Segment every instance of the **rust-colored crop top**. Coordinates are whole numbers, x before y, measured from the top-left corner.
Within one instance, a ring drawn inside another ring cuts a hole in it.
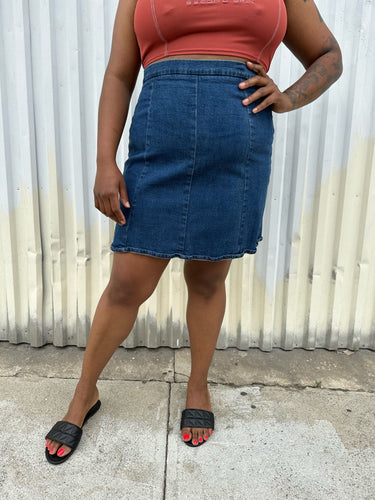
[[[284,37],[286,31],[287,17],[284,0],[138,0],[134,16],[134,28],[140,50],[143,67],[166,56],[189,54],[210,54],[239,56],[259,63],[268,71],[273,55]]]

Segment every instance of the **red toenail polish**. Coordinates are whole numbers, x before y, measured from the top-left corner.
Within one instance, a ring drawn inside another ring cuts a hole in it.
[[[211,428],[209,431],[211,435],[212,433],[213,432]]]
[[[190,436],[189,434],[185,434],[183,438],[185,439],[183,440],[187,440],[191,437]]]
[[[193,442],[194,445],[197,445],[198,443],[197,439],[196,441],[195,439]]]
[[[62,449],[58,451],[57,454],[59,456],[61,456],[64,452],[64,450]]]
[[[204,435],[204,439],[207,440],[208,438],[207,434],[205,437]]]
[[[203,442],[203,440],[200,436],[199,441],[199,442]]]

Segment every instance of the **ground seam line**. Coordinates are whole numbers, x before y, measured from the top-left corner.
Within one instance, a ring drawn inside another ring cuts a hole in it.
[[[166,437],[165,457],[164,474],[163,495],[163,500],[165,500],[166,496],[167,476],[167,464],[168,456],[169,434],[170,422],[171,392],[171,383],[169,383],[168,403],[167,416]]]

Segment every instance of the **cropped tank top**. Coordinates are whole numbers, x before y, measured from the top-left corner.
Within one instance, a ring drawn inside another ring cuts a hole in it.
[[[134,28],[140,51],[143,68],[163,57],[172,55],[199,54],[234,55],[258,62],[268,71],[271,62],[275,52],[285,35],[287,23],[287,16],[284,0],[138,0],[134,16]]]

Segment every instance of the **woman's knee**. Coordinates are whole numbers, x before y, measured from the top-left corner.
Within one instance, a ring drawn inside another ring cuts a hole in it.
[[[225,280],[229,269],[230,261],[225,264],[213,263],[205,263],[199,262],[199,264],[195,265],[191,263],[185,263],[184,272],[185,278],[189,293],[193,293],[207,300],[211,298],[224,288]]]
[[[208,278],[207,279],[203,278],[197,278],[199,279],[194,279],[187,282],[188,289],[189,293],[193,293],[194,295],[198,295],[204,299],[208,300],[215,296],[219,290],[223,287],[224,281],[213,280]]]
[[[107,296],[111,303],[126,306],[140,306],[152,293],[155,287],[152,288],[146,284],[135,280],[123,279],[120,277],[113,277],[112,275],[107,287]]]
[[[140,306],[143,302],[149,298],[155,289],[160,277],[168,262],[143,256],[131,254],[127,254],[123,256],[116,256],[107,288],[107,295],[109,300],[113,303],[126,306]]]

